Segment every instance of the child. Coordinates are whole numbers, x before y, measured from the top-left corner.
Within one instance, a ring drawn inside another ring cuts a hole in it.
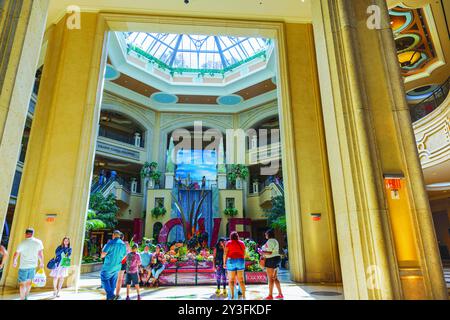
[[[214,250],[214,262],[216,270],[216,277],[217,285],[216,296],[220,296],[220,285],[222,281],[223,289],[222,294],[223,296],[227,296],[226,284],[227,281],[226,276],[226,271],[223,264],[223,258],[225,243],[225,239],[221,238],[220,238],[217,243]]]
[[[130,300],[129,293],[131,284],[133,284],[137,291],[137,300],[140,300],[139,280],[138,271],[141,264],[141,260],[140,255],[137,253],[138,245],[134,243],[131,249],[131,252],[127,254],[126,259],[126,277],[127,295],[126,300]]]

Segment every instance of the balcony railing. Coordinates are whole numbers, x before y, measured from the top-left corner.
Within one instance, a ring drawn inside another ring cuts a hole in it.
[[[99,136],[97,141],[96,152],[103,153],[121,158],[124,158],[142,163],[146,160],[146,155],[144,149],[112,139]]]
[[[429,114],[438,108],[445,100],[449,93],[450,89],[450,76],[447,80],[428,97],[418,104],[410,106],[410,110],[412,122],[416,122]]]
[[[118,132],[113,131],[101,126],[99,130],[99,136],[114,140],[134,146],[135,146],[135,141],[134,136],[130,136],[118,133]],[[144,139],[141,138],[141,142],[139,147],[144,148]]]

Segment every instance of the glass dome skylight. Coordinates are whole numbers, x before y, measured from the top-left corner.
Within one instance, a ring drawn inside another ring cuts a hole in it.
[[[271,43],[270,39],[261,38],[218,36],[192,35],[184,34],[151,33],[136,32],[124,32],[128,52],[133,51],[138,54],[157,64],[161,69],[166,69],[172,73],[180,72],[217,73],[223,74],[243,64],[259,57],[266,58],[267,51]]]

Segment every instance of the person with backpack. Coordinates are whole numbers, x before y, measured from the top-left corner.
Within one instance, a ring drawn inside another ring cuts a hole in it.
[[[224,252],[223,263],[227,270],[228,271],[229,285],[231,295],[231,299],[234,299],[235,284],[237,279],[241,289],[242,294],[242,298],[245,299],[246,289],[244,280],[245,260],[245,252],[246,248],[244,242],[239,239],[238,232],[235,231],[230,234],[230,239],[226,244]]]
[[[131,252],[128,253],[126,257],[126,276],[125,280],[126,284],[126,291],[127,293],[126,300],[130,300],[129,294],[131,285],[135,286],[137,293],[137,300],[140,300],[139,273],[139,268],[141,264],[141,260],[140,256],[137,251],[138,249],[138,245],[134,243],[131,248]]]

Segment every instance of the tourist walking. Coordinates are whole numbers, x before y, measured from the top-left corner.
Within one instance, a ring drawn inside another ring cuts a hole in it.
[[[141,262],[140,271],[140,275],[141,285],[144,286],[148,286],[151,275],[151,261],[152,255],[149,250],[149,246],[147,244],[144,248],[144,251],[140,253]]]
[[[138,245],[134,243],[131,249],[131,252],[127,254],[126,261],[126,280],[125,278],[126,286],[126,291],[127,293],[126,300],[130,300],[129,294],[131,285],[135,286],[137,293],[137,300],[140,300],[140,296],[139,277],[138,271],[141,264],[141,260],[140,256],[137,251],[138,249]]]
[[[4,245],[2,244],[0,244],[0,279],[1,281],[4,266],[8,257],[8,253]]]
[[[152,268],[152,274],[153,278],[151,286],[158,287],[160,283],[159,282],[159,277],[165,268],[165,263],[166,263],[164,254],[162,251],[162,246],[158,244],[155,249],[155,251],[152,256],[151,264]]]
[[[224,265],[224,260],[223,258],[224,254],[224,250],[226,242],[225,238],[220,238],[217,243],[214,249],[214,261],[216,272],[216,277],[217,285],[216,296],[220,296],[221,292],[220,287],[222,283],[223,289],[222,294],[223,296],[227,296],[226,284],[227,283],[226,272]]]
[[[103,248],[101,255],[101,258],[104,258],[103,266],[100,274],[102,285],[106,293],[107,300],[115,300],[119,298],[119,297],[115,295],[115,291],[117,282],[117,277],[119,272],[121,268],[121,261],[127,255],[125,243],[120,239],[121,232],[116,229],[113,233],[112,238]]]
[[[20,291],[20,300],[27,300],[31,290],[31,285],[35,275],[38,264],[42,270],[44,267],[44,259],[43,252],[44,248],[41,240],[34,237],[34,229],[28,228],[25,232],[25,238],[18,246],[13,258],[13,267],[16,268],[20,256],[20,263],[18,273],[18,279]]]
[[[244,281],[245,259],[245,246],[244,242],[239,239],[239,234],[235,231],[230,234],[230,239],[227,243],[225,247],[223,260],[227,270],[228,271],[229,287],[231,295],[231,299],[234,299],[235,286],[236,280],[238,281],[241,289],[242,294],[242,298],[245,299],[246,289]]]
[[[64,282],[64,279],[68,276],[68,272],[70,265],[70,258],[72,253],[72,249],[70,245],[70,240],[68,237],[64,237],[60,245],[55,249],[54,268],[50,271],[50,276],[53,277],[54,297],[59,297],[59,292],[60,292]]]
[[[271,229],[265,232],[265,236],[267,241],[263,246],[260,251],[264,258],[265,262],[264,264],[268,278],[269,282],[269,295],[264,300],[273,300],[273,290],[274,284],[277,288],[278,292],[278,296],[276,296],[276,299],[283,299],[284,297],[282,293],[280,282],[278,278],[278,269],[281,261],[281,257],[279,253],[279,244],[275,237],[274,231]]]
[[[120,292],[124,281],[124,277],[126,270],[126,256],[124,256],[121,262],[121,268],[118,274],[117,278],[115,295],[116,299],[120,299]],[[128,241],[124,241],[124,243],[126,247],[126,254],[130,253],[131,249],[130,245]],[[120,238],[123,242],[124,238],[124,234],[122,232]]]

